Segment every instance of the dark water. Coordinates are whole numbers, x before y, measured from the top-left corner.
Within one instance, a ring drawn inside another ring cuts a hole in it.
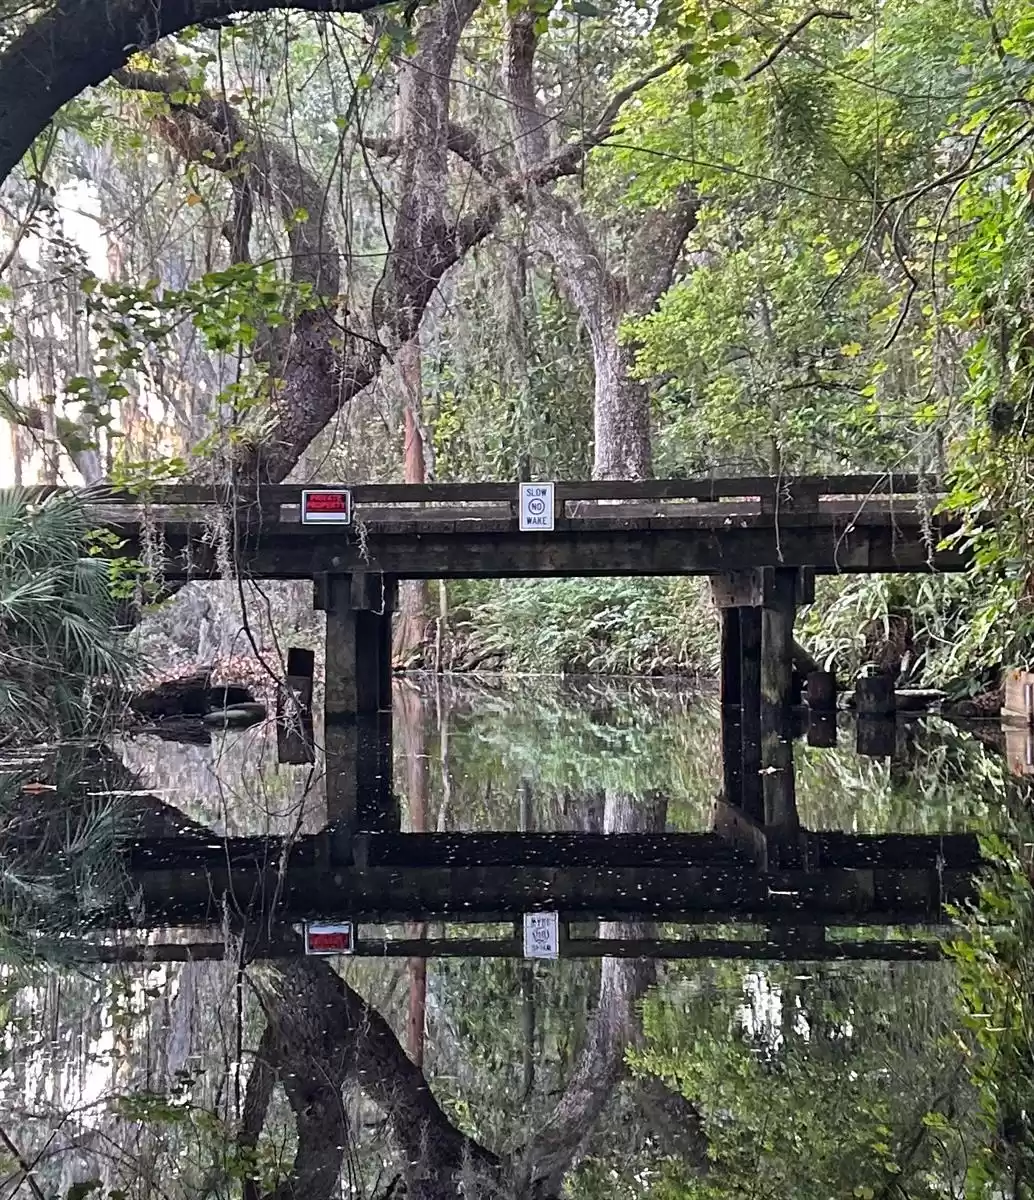
[[[127,1196],[514,1196],[799,1197],[957,1196],[979,1125],[955,966],[949,962],[527,962],[520,959],[333,960],[353,991],[342,993],[325,965],[241,963],[28,967],[8,972],[0,1085],[2,1192],[28,1194],[22,1162],[48,1198],[86,1181]],[[396,684],[394,781],[405,828],[432,832],[601,829],[609,811],[664,802],[670,831],[707,832],[722,782],[719,717],[713,698],[675,686],[595,680],[454,682],[416,679]],[[1003,756],[935,717],[910,722],[890,760],[858,756],[846,718],[835,750],[795,746],[798,810],[805,828],[866,834],[1008,831],[1015,799]],[[124,748],[144,787],[225,835],[307,833],[320,829],[326,812],[321,768],[278,766],[274,736],[265,726],[218,736],[211,747],[178,746],[141,737]],[[240,1134],[257,1107],[265,1113],[257,1143]],[[263,1109],[259,1063],[270,1065],[275,1080]],[[440,934],[434,923],[406,934]],[[423,1077],[407,1063],[422,1055]]]

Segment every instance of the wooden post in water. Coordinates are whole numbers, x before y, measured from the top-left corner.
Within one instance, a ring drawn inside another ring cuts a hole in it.
[[[893,717],[896,712],[896,700],[894,680],[890,675],[858,676],[855,692],[856,710],[859,716],[872,717]]]
[[[286,764],[308,764],[314,762],[312,701],[315,664],[315,653],[307,648],[289,647],[287,656],[285,681],[278,687],[276,702],[276,718],[278,762]]]
[[[809,709],[813,712],[835,712],[837,704],[837,683],[835,673],[828,671],[819,671],[808,672],[806,684],[806,696]]]
[[[837,717],[835,712],[823,712],[809,711],[806,734],[808,745],[813,747],[830,748],[837,746]]]
[[[757,822],[764,822],[764,809],[761,773],[762,762],[761,743],[761,665],[762,643],[762,610],[757,607],[742,607],[740,611],[742,772],[741,779],[742,807],[746,815]]]
[[[743,751],[742,730],[742,658],[739,608],[726,608],[721,610],[721,731],[724,798],[729,804],[740,805],[742,796],[742,755]]]
[[[792,568],[775,568],[767,584],[762,620],[761,687],[761,755],[765,824],[771,838],[788,848],[798,840],[799,820],[796,809],[790,722],[792,699],[793,628],[796,604],[796,571]]]
[[[398,590],[394,578],[367,573],[328,577],[317,590],[317,602],[327,613],[325,670],[324,731],[328,824],[335,826],[338,851],[350,844],[357,830],[391,831],[398,828],[399,816],[393,805],[391,783],[391,620]]]

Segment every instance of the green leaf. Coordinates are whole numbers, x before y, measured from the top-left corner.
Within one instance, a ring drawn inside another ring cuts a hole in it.
[[[732,13],[727,9],[718,9],[711,15],[711,23],[713,28],[717,31],[722,31],[728,28],[732,23]]]

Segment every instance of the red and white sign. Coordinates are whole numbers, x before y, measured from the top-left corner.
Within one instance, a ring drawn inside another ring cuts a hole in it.
[[[305,951],[307,955],[344,955],[353,953],[354,947],[352,922],[337,924],[305,924]]]
[[[350,524],[352,519],[352,503],[350,490],[345,489],[307,490],[302,491],[301,510],[301,523],[325,523]]]

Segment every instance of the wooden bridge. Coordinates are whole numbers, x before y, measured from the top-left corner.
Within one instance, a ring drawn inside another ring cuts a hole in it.
[[[125,848],[134,905],[103,915],[104,928],[221,927],[226,919],[257,955],[298,951],[291,923],[335,917],[374,924],[437,921],[508,925],[531,910],[554,909],[562,918],[564,953],[727,957],[928,958],[937,954],[929,939],[828,940],[827,929],[941,924],[945,905],[965,899],[981,861],[976,837],[969,834],[867,837],[804,830],[797,816],[792,745],[794,618],[798,605],[811,601],[815,573],[961,570],[965,556],[939,546],[953,524],[936,513],[937,482],[917,477],[852,476],[556,484],[552,531],[524,532],[516,519],[517,484],[365,485],[350,489],[354,510],[351,525],[309,525],[300,521],[301,488],[276,486],[240,496],[198,487],[162,488],[149,496],[104,498],[97,517],[124,538],[129,554],[146,542],[163,546],[166,580],[208,579],[227,563],[246,578],[313,578],[315,606],[327,613],[323,714],[312,714],[314,658],[292,651],[279,716],[283,761],[313,761],[320,749],[326,777],[327,829],[286,844],[274,839],[216,839],[206,830],[134,841]],[[392,788],[391,625],[399,578],[708,574],[722,618],[723,793],[717,798],[712,831],[696,835],[405,834]],[[751,925],[748,938],[628,939],[608,942],[572,930],[597,920]],[[516,939],[366,939],[363,954],[516,954]],[[98,957],[161,957],[152,946],[94,948]],[[196,956],[218,957],[223,944],[203,940]],[[221,551],[212,542],[220,525],[228,540]],[[188,956],[180,944],[168,946],[168,958]]]
[[[125,538],[130,554],[139,550],[145,525],[162,534],[165,579],[210,578],[219,573],[220,553],[214,533],[223,525],[236,570],[246,577],[290,579],[360,571],[402,578],[440,578],[650,575],[713,575],[735,570],[797,565],[825,574],[844,572],[958,571],[966,566],[963,554],[938,546],[954,524],[933,511],[940,497],[938,481],[930,477],[875,475],[556,483],[552,532],[521,532],[516,514],[518,483],[360,485],[350,488],[355,515],[351,526],[301,523],[301,486],[268,486],[248,493],[196,486],[155,488],[144,507],[136,495],[115,496],[102,510],[106,522]]]

